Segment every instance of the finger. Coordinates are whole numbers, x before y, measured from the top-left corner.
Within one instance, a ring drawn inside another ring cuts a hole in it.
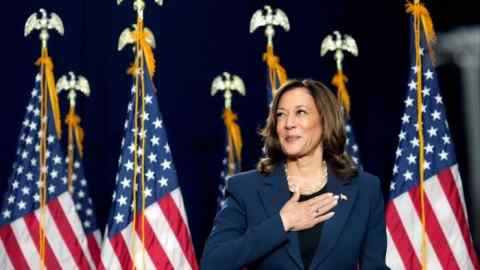
[[[315,226],[317,224],[323,222],[332,218],[335,214],[336,213],[332,211],[322,215],[320,215],[314,218],[315,219],[313,221]]]
[[[297,187],[296,187],[292,196],[290,200],[296,202],[298,202],[300,198],[300,189]]]
[[[309,206],[316,205],[317,205],[322,202],[328,203],[329,202],[336,197],[338,197],[338,195],[333,195],[333,193],[326,193],[310,199],[303,202],[302,203]]]
[[[333,199],[327,203],[320,203],[317,205],[315,205],[311,206],[311,210],[314,211],[315,215],[316,216],[321,215],[329,211],[338,204],[338,199],[335,198]]]

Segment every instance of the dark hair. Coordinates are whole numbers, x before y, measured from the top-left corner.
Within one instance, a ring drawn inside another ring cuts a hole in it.
[[[333,170],[334,174],[338,177],[345,180],[350,179],[358,174],[358,170],[356,165],[351,158],[345,151],[346,139],[346,132],[344,127],[345,117],[338,100],[332,92],[323,84],[317,81],[307,79],[305,80],[292,80],[288,81],[277,90],[272,102],[269,114],[265,128],[259,133],[263,136],[265,156],[257,163],[257,169],[264,175],[270,174],[275,166],[280,162],[285,161],[286,157],[281,148],[280,143],[276,129],[277,124],[276,113],[280,100],[284,93],[296,88],[306,88],[313,98],[320,115],[320,119],[323,131],[321,140],[323,144],[323,156],[329,168]]]

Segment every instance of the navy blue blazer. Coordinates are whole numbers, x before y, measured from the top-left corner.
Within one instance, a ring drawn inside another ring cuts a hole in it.
[[[233,176],[229,181],[227,189],[229,195],[224,208],[217,213],[211,233],[206,243],[201,263],[201,270],[239,269],[245,267],[249,270],[256,269],[280,270],[304,269],[301,256],[297,232],[285,232],[279,213],[282,207],[290,197],[283,164],[276,166],[270,175],[264,176],[255,170]],[[365,172],[360,172],[358,176],[347,182],[343,182],[330,173],[327,182],[327,191],[343,197],[334,208],[335,215],[324,223],[321,238],[311,265],[310,269],[360,269],[364,270],[377,269],[388,269],[385,263],[386,237],[383,196],[378,178]]]

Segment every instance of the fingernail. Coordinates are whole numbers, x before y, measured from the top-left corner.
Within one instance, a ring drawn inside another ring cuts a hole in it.
[[[340,199],[339,198],[339,197],[340,196],[336,195],[332,197],[336,200]]]

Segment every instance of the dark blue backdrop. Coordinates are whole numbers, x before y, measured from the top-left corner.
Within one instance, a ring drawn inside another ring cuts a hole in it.
[[[264,63],[260,60],[266,45],[262,30],[251,35],[248,31],[250,16],[267,1],[225,1],[217,0],[201,1],[165,0],[165,7],[159,8],[148,0],[144,23],[154,32],[157,42],[155,53],[157,68],[154,80],[159,90],[158,94],[185,202],[196,251],[200,253],[210,229],[216,206],[217,189],[223,151],[224,129],[222,118],[223,100],[220,96],[210,97],[209,90],[212,79],[225,70],[242,76],[247,88],[247,97],[234,97],[233,108],[238,115],[244,139],[244,170],[253,168],[260,154],[261,143],[257,134],[266,116]],[[36,68],[33,64],[41,52],[37,33],[23,39],[24,23],[29,15],[43,7],[60,15],[65,25],[65,36],[51,35],[49,50],[55,64],[56,78],[72,70],[89,78],[92,93],[89,99],[80,98],[77,107],[85,132],[85,153],[84,164],[100,225],[106,224],[117,166],[126,107],[129,98],[130,78],[125,74],[133,55],[129,49],[120,52],[116,51],[118,36],[122,30],[133,23],[135,18],[130,0],[126,0],[120,7],[113,1],[11,1],[8,7],[4,6],[1,20],[3,25],[0,113],[2,131],[0,135],[0,183],[3,191],[14,159],[17,139]],[[381,177],[386,192],[389,183],[399,128],[408,68],[407,16],[404,10],[404,1],[269,1],[273,6],[282,8],[289,16],[292,30],[288,33],[278,31],[275,40],[276,50],[290,77],[309,77],[329,82],[334,70],[332,56],[322,59],[319,55],[321,40],[335,29],[348,33],[356,39],[359,46],[360,56],[354,59],[347,58],[344,67],[350,81],[348,85],[352,99],[352,120],[359,144],[365,169]],[[459,3],[455,6],[432,1],[431,9],[434,21],[440,29],[449,29],[457,25],[478,23],[478,19],[468,7]],[[459,87],[456,70],[445,70],[441,79],[450,119],[459,119],[461,112],[458,108],[459,94],[446,92]],[[461,168],[464,164],[462,121],[451,121]],[[62,110],[65,115],[66,101],[62,93]]]

